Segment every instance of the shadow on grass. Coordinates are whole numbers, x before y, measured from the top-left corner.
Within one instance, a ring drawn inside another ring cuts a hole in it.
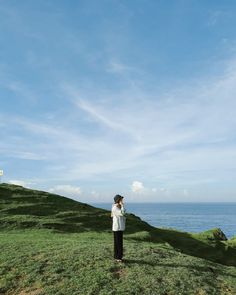
[[[226,273],[220,269],[213,266],[205,266],[207,267],[194,265],[195,266],[172,263],[166,263],[152,262],[143,260],[133,259],[124,259],[124,264],[128,266],[129,265],[135,264],[142,265],[146,265],[154,267],[156,267],[161,266],[159,267],[178,269],[178,268],[183,269],[187,269],[189,272],[194,271],[198,271],[204,278],[205,283],[209,286],[211,286],[214,290],[216,286],[216,284],[215,279],[212,279],[220,275],[230,277],[235,280],[236,276],[235,275]],[[222,294],[220,289],[219,292],[214,294]],[[162,279],[163,278],[158,278],[161,283]],[[192,275],[196,276],[196,272]],[[227,287],[230,288],[231,290],[231,287]]]
[[[169,229],[164,229],[154,228],[149,232],[149,236],[140,238],[136,237],[128,237],[128,239],[132,239],[138,241],[146,241],[154,243],[161,243],[166,242],[172,246],[176,250],[182,253],[193,256],[206,259],[210,261],[218,263],[229,266],[236,266],[236,249],[231,247],[226,246],[223,242],[216,240],[200,240],[194,237],[190,234],[186,232],[181,232]]]
[[[193,266],[189,265],[185,265],[173,263],[161,263],[152,261],[154,262],[144,260],[134,259],[123,259],[124,263],[128,265],[131,264],[147,265],[154,266],[160,266],[174,268],[186,268],[192,270],[196,270],[200,272],[206,272],[206,273],[210,272],[214,274],[226,275],[226,274],[218,268],[217,270],[216,268],[209,266],[199,266],[195,265]],[[232,276],[230,277],[236,278],[236,275],[228,274],[227,275],[228,276]]]

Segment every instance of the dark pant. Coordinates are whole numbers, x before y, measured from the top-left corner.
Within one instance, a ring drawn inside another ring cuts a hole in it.
[[[123,255],[123,231],[113,231],[114,235],[114,258],[117,259],[122,259]]]

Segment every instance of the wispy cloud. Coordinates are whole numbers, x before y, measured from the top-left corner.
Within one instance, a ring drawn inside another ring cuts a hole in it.
[[[216,25],[216,24],[219,19],[223,14],[223,12],[219,10],[213,12],[211,12],[209,17],[208,24],[210,26],[212,26]]]
[[[110,73],[121,74],[121,75],[131,73],[140,73],[140,70],[133,66],[130,66],[123,63],[117,60],[113,59],[111,60],[110,60],[106,68],[106,71]]]
[[[4,86],[9,90],[13,92],[17,95],[19,100],[23,99],[27,99],[29,102],[34,103],[39,100],[38,95],[37,95],[25,85],[22,82],[18,81],[8,81]]]
[[[235,154],[234,132],[236,123],[235,114],[236,73],[233,60],[221,76],[208,80],[203,79],[194,85],[174,90],[165,95],[157,93],[153,100],[154,94],[142,91],[143,99],[134,103],[134,99],[126,101],[127,93],[118,100],[110,94],[111,103],[101,102],[94,97],[89,100],[81,99],[72,86],[66,94],[69,99],[68,104],[74,105],[94,122],[93,128],[98,129],[100,123],[104,128],[94,135],[79,132],[70,126],[74,125],[75,115],[64,124],[57,119],[53,121],[42,122],[30,120],[22,117],[11,118],[2,116],[0,123],[12,122],[7,127],[19,126],[22,133],[20,137],[8,138],[8,143],[1,142],[0,148],[4,153],[20,159],[43,160],[47,159],[50,164],[43,167],[44,172],[50,173],[49,179],[72,181],[83,179],[97,178],[101,181],[109,175],[109,177],[127,178],[131,177],[136,178],[142,177],[146,182],[151,180],[177,185],[182,181],[189,183],[194,183],[187,176],[190,170],[195,171],[208,171],[208,178],[214,178],[216,182],[225,169],[233,169]],[[200,176],[199,172],[193,172],[192,176],[197,178],[200,183],[207,175]],[[55,170],[60,171],[67,171],[65,175],[55,174]],[[14,150],[17,142],[18,152]],[[145,175],[140,172],[145,170]]]
[[[78,197],[81,193],[81,188],[77,186],[74,186],[66,184],[64,185],[57,185],[52,188],[49,189],[49,191],[53,193],[60,194],[71,197]]]
[[[87,113],[91,118],[97,122],[102,124],[116,131],[120,131],[126,133],[130,133],[129,126],[125,126],[119,119],[119,116],[115,117],[108,116],[107,113],[107,109],[103,110],[93,99],[91,101],[88,99],[86,100],[81,97],[83,95],[80,95],[78,90],[72,86],[66,85],[63,89],[65,93],[66,97],[68,97],[72,102],[74,104],[80,109]]]
[[[228,18],[231,16],[231,11],[223,9],[219,10],[220,9],[212,11],[209,14],[208,23],[207,21],[208,26],[214,26],[218,24],[219,22]]]
[[[183,87],[177,91],[172,90],[164,98],[159,95],[153,101],[153,94],[144,93],[146,96],[144,101],[138,101],[136,105],[131,104],[122,106],[115,100],[113,106],[107,107],[103,105],[102,113],[102,117],[98,116],[94,110],[88,114],[100,119],[106,126],[117,128],[116,119],[112,122],[112,118],[119,118],[119,124],[128,128],[130,134],[134,135],[135,141],[129,143],[126,153],[135,161],[137,167],[152,167],[151,171],[158,169],[158,174],[179,169],[179,171],[191,169],[191,167],[196,167],[196,169],[208,169],[210,164],[213,169],[223,169],[226,164],[229,157],[233,156],[233,151],[229,145],[233,144],[236,120],[235,117],[235,101],[234,97],[236,90],[234,60],[226,68],[224,74],[213,79],[197,81],[196,85]],[[225,160],[221,162],[219,159],[219,154],[224,155]],[[96,99],[91,101],[96,105]],[[166,97],[171,99],[166,101]],[[120,101],[124,101],[122,97]]]
[[[119,130],[126,131],[126,128],[120,124],[116,123],[115,120],[112,120],[103,115],[93,106],[92,106],[87,102],[81,99],[78,99],[76,103],[77,106],[86,112],[92,117],[99,122],[101,122],[110,128],[115,130]]]
[[[186,198],[191,196],[194,188],[199,189],[203,186],[213,187],[222,180],[230,186],[236,171],[235,167],[236,87],[236,58],[226,59],[235,53],[233,13],[219,5],[207,4],[207,8],[202,14],[203,5],[198,4],[194,10],[173,10],[172,19],[167,22],[159,13],[169,10],[170,6],[156,1],[155,22],[149,20],[152,4],[135,7],[131,3],[112,4],[108,10],[106,1],[99,1],[95,8],[85,2],[72,10],[66,3],[55,6],[51,3],[14,5],[0,1],[2,49],[5,58],[0,64],[0,84],[1,90],[0,125],[1,129],[0,154],[6,179],[24,179],[52,189],[63,183],[76,187],[78,182],[82,193],[94,191],[102,196],[116,189],[124,188],[126,193],[136,194],[129,189],[134,179],[145,185],[142,194],[170,196],[175,191]],[[77,15],[73,25],[66,20]],[[198,18],[200,26],[188,20]],[[171,41],[165,42],[167,30]],[[221,30],[216,30],[217,25],[222,25]],[[196,34],[188,34],[193,29]],[[183,29],[188,24],[189,30]],[[217,56],[217,63],[212,62]],[[179,21],[181,15],[184,22]]]

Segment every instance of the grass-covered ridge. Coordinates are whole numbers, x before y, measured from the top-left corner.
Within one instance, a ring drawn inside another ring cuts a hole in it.
[[[60,232],[77,232],[90,231],[109,232],[111,228],[111,223],[110,212],[100,208],[96,208],[88,204],[79,202],[59,195],[53,194],[47,192],[29,189],[16,185],[0,184],[0,228],[4,229],[35,228],[48,228]],[[129,233],[135,232],[138,224],[140,230],[148,230],[152,228],[149,224],[140,220],[140,218],[130,213],[127,217],[129,221],[127,229]]]
[[[133,214],[127,214],[127,226],[124,236],[124,264],[118,264],[113,262],[113,235],[112,237],[110,211],[98,208],[57,195],[7,184],[0,184],[0,294],[104,294],[232,294],[236,294],[236,239],[225,240],[223,233],[218,228],[197,234],[177,231],[173,229],[162,229],[153,227]]]

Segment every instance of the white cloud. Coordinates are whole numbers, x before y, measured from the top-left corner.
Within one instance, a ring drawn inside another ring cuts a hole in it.
[[[81,194],[81,188],[76,186],[68,185],[57,185],[49,189],[49,192],[62,195],[71,197],[75,197]]]
[[[143,192],[144,188],[144,186],[142,182],[138,181],[133,181],[132,185],[131,186],[132,191],[135,193],[139,193]]]
[[[9,180],[8,182],[11,184],[13,184],[21,186],[28,188],[30,188],[30,185],[34,183],[24,181],[22,180]]]
[[[151,191],[155,193],[157,192],[157,188],[152,188]]]

